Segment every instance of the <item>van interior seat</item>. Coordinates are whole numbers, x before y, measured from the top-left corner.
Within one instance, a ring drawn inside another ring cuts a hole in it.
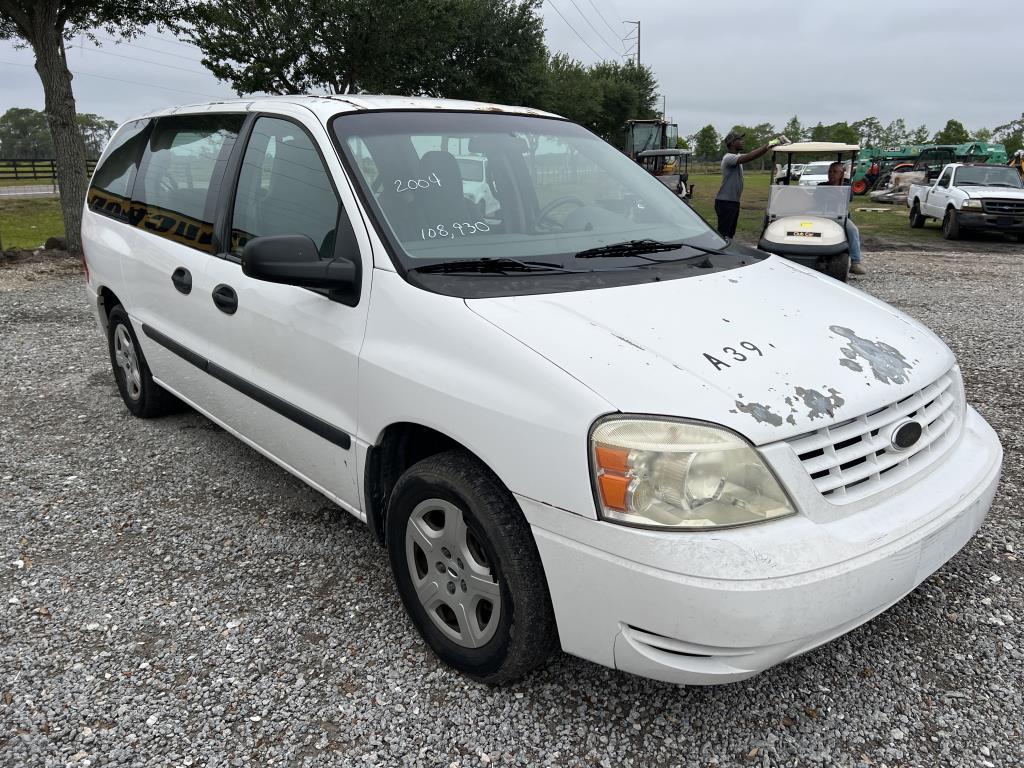
[[[424,227],[435,227],[439,225],[450,227],[453,222],[472,221],[477,217],[463,194],[463,181],[458,162],[452,154],[446,151],[435,150],[426,152],[421,158],[419,177],[428,180],[433,174],[439,182],[439,186],[432,183],[425,189],[416,193],[422,197],[417,200],[421,220]]]

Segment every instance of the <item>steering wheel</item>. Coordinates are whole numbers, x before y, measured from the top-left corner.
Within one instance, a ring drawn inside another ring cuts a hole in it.
[[[577,196],[569,195],[556,198],[547,204],[539,211],[535,220],[535,226],[547,219],[554,210],[566,204],[573,204],[579,207],[583,207],[587,204]],[[557,222],[551,221],[550,223],[557,225]]]

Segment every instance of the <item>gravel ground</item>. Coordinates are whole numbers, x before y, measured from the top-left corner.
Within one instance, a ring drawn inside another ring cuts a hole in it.
[[[487,764],[641,766],[774,765],[1017,766],[1024,764],[1024,587],[1021,582],[1022,409],[1024,251],[1010,244],[983,254],[889,251],[869,255],[871,273],[856,284],[924,320],[952,346],[963,366],[969,398],[998,431],[1006,452],[1003,481],[987,523],[963,551],[899,605],[845,637],[743,683],[715,688],[681,688],[636,678],[562,655],[525,681],[504,689],[485,688],[445,669],[426,651],[401,609],[384,556],[362,525],[193,411],[151,422],[131,418],[117,397],[101,337],[88,313],[78,265],[70,259],[0,267],[0,766],[173,765],[177,766],[376,765],[474,766]]]

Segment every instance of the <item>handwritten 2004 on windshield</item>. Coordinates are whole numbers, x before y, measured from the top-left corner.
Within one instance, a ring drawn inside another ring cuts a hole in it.
[[[467,222],[460,223],[456,222],[450,225],[440,224],[427,228],[421,228],[421,239],[450,238],[454,238],[462,236],[467,236],[481,232],[489,232],[491,227],[481,220],[473,223]]]

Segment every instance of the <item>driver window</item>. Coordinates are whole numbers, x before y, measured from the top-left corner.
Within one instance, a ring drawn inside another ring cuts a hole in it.
[[[273,235],[307,235],[314,241],[321,259],[333,256],[336,229],[340,206],[328,174],[311,138],[299,125],[283,119],[261,117],[255,122],[243,159],[237,187],[233,212],[231,239],[231,252],[237,255],[251,238]]]
[[[946,188],[949,186],[952,174],[952,172],[948,169],[943,172],[938,182],[939,186]]]

